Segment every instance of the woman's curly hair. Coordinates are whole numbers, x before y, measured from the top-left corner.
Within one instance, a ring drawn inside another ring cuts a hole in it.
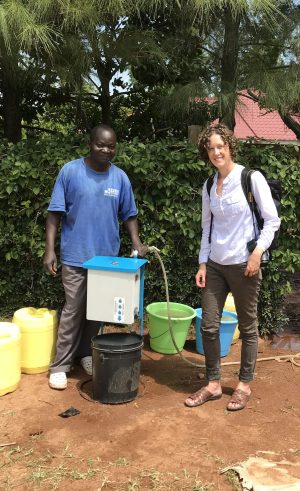
[[[215,133],[221,137],[225,144],[228,144],[230,152],[232,159],[234,159],[236,155],[237,140],[233,134],[233,132],[227,128],[228,127],[221,123],[214,125],[208,125],[202,132],[199,137],[198,142],[198,146],[200,157],[204,160],[209,160],[207,149],[209,142],[210,137]]]

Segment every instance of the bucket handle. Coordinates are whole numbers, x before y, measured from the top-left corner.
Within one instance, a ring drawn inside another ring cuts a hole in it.
[[[138,346],[133,348],[123,349],[112,349],[98,348],[94,346],[93,347],[94,350],[106,353],[126,353],[140,350],[143,346],[143,343],[142,343]]]
[[[149,335],[150,339],[157,339],[166,334],[169,333],[169,329],[166,330],[166,331],[162,333],[157,336],[153,337],[154,336]]]

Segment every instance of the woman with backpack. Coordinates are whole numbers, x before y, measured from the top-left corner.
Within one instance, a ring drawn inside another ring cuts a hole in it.
[[[251,395],[250,383],[253,380],[257,356],[258,336],[257,305],[261,279],[261,258],[272,242],[275,233],[279,228],[280,222],[268,183],[262,174],[256,170],[251,176],[251,188],[263,221],[263,226],[260,231],[247,201],[241,183],[241,177],[244,167],[234,161],[236,153],[236,139],[226,126],[219,124],[207,126],[200,136],[198,144],[201,157],[209,161],[216,171],[209,191],[205,181],[202,192],[202,236],[199,257],[199,268],[195,278],[197,287],[202,288],[202,321],[201,328],[205,358],[207,385],[188,397],[185,401],[186,406],[191,407],[199,406],[210,400],[215,400],[222,397],[220,365],[220,342],[219,333],[220,321],[227,294],[231,291],[234,298],[242,344],[239,381],[227,406],[228,411],[237,411],[245,407]]]

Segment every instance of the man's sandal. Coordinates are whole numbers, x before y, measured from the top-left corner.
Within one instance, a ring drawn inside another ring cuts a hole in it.
[[[230,411],[236,411],[241,410],[245,408],[251,396],[251,392],[248,396],[244,391],[240,389],[236,389],[232,395],[232,396],[227,406],[227,410]]]
[[[88,356],[81,358],[80,363],[82,367],[86,373],[87,375],[92,376],[92,356]]]
[[[49,377],[49,384],[50,388],[54,389],[61,390],[65,389],[67,386],[67,377],[65,372],[58,372],[56,373],[51,373]]]
[[[220,399],[222,396],[222,392],[216,395],[211,393],[206,387],[202,387],[202,388],[193,394],[188,397],[185,401],[185,405],[189,407],[194,407],[199,406],[207,402],[207,401],[216,400]]]

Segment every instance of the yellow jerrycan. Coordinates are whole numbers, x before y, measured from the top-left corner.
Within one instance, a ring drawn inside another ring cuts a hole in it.
[[[225,302],[224,309],[232,312],[236,313],[235,305],[233,296],[231,292],[230,292],[227,297]],[[233,337],[232,344],[236,343],[239,338],[240,332],[239,334],[238,324],[237,324]]]
[[[19,385],[21,377],[21,340],[20,329],[16,324],[9,322],[0,322],[0,396],[2,396],[17,389]]]
[[[21,373],[33,374],[40,373],[47,371],[54,358],[56,350],[56,345],[58,321],[57,312],[46,308],[25,307],[18,310],[14,313],[13,322],[19,326],[21,334]]]

